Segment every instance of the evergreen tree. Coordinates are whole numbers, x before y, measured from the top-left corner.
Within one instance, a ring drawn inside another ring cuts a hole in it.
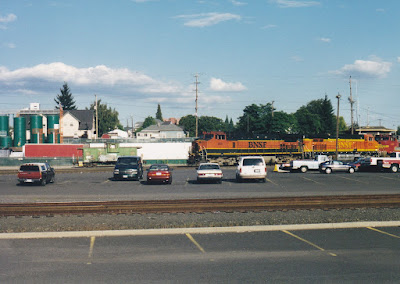
[[[60,104],[64,111],[65,110],[73,110],[77,109],[75,105],[75,102],[68,86],[66,82],[64,82],[63,88],[60,89],[61,94],[57,95],[56,99],[54,99],[54,100],[56,104],[56,109],[59,109],[60,106]]]
[[[159,103],[158,106],[156,114],[156,119],[158,119],[162,121],[163,121],[163,119],[160,105]]]

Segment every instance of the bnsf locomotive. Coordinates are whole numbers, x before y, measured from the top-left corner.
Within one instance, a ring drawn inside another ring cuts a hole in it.
[[[215,162],[226,165],[235,165],[237,157],[247,155],[258,155],[265,156],[265,159],[271,161],[292,159],[302,156],[312,156],[316,154],[323,154],[332,155],[336,153],[336,139],[310,138],[288,139],[242,139],[232,140],[228,139],[226,133],[217,131],[219,132],[208,132],[203,133],[203,137],[193,141],[192,148],[192,152],[190,156],[189,162],[194,164],[203,161]],[[395,145],[399,146],[397,140],[392,143],[381,144],[376,141],[372,135],[364,134],[358,138],[346,139],[338,138],[338,152],[341,154],[356,154],[365,156],[370,155],[378,155],[381,151],[392,152]]]

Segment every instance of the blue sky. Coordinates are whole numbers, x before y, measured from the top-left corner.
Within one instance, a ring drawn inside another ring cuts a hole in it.
[[[142,121],[149,115],[154,116],[160,102],[164,118],[195,114],[195,75],[199,74],[199,115],[217,116],[225,120],[226,114],[236,122],[246,105],[273,102],[276,110],[291,113],[312,100],[323,98],[326,94],[336,109],[336,94],[341,93],[340,113],[350,124],[349,79],[351,75],[355,115],[361,125],[381,125],[391,128],[399,127],[400,63],[400,1],[344,0],[214,0],[193,1],[187,0],[66,0],[60,1],[0,0],[0,114],[11,113],[28,106],[30,102],[39,102],[42,109],[54,109],[54,99],[65,81],[69,86],[79,108],[84,109],[94,101],[95,96],[119,112],[122,124],[126,125],[126,120]]]

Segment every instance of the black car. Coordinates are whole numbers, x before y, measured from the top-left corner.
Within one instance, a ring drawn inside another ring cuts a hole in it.
[[[142,161],[141,157],[137,156],[122,156],[118,158],[118,159],[115,166],[113,176],[115,181],[116,180],[138,180],[143,178],[143,170]]]

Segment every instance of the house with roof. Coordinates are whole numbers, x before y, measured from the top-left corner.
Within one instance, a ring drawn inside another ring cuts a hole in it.
[[[160,122],[160,120],[157,124],[153,125],[150,126],[137,133],[137,138],[140,139],[150,139],[171,138],[185,138],[186,136],[184,130],[180,127],[170,122]]]
[[[64,138],[86,138],[91,139],[95,138],[95,118],[93,110],[65,110],[62,120],[62,130]]]

